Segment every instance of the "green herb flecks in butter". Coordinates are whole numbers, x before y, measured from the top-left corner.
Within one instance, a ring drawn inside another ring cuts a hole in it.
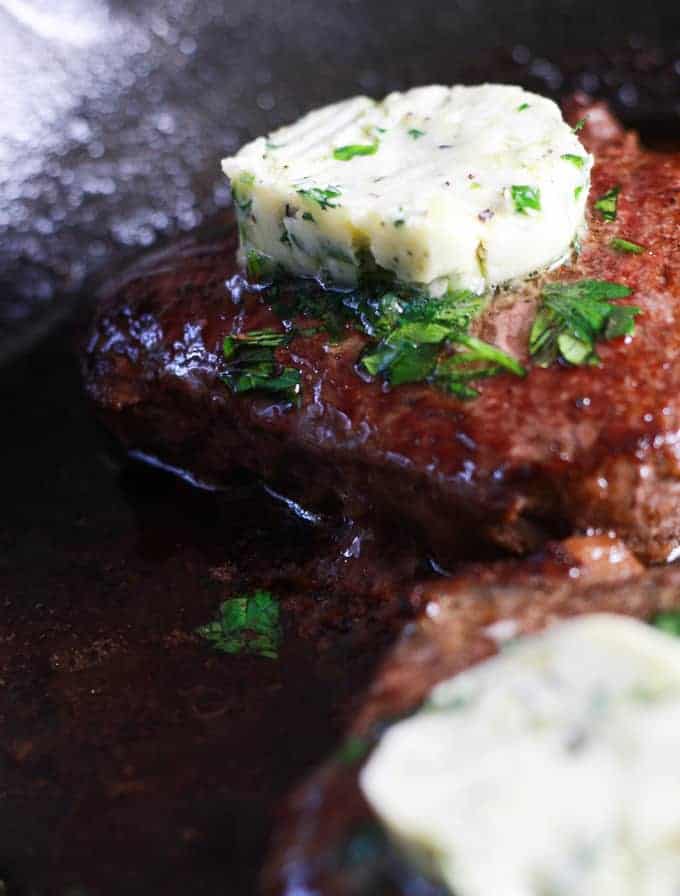
[[[436,685],[421,708],[385,730],[359,773],[360,788],[399,852],[440,889],[462,896],[643,896],[677,896],[680,877],[677,834],[680,827],[678,754],[680,750],[680,643],[644,623],[623,616],[586,613],[577,619],[553,623],[541,634],[517,638],[511,648]]]
[[[583,168],[586,162],[585,157],[574,154],[569,153],[561,154],[561,159],[569,162],[579,169]]]
[[[528,185],[513,185],[511,188],[511,194],[516,213],[527,214],[527,210],[537,211],[541,211],[540,192],[538,188]]]
[[[296,192],[301,196],[306,199],[317,204],[322,210],[326,210],[330,208],[337,208],[338,204],[334,200],[341,196],[341,192],[337,189],[333,187],[322,188],[318,187],[312,187],[308,188],[298,188]]]
[[[592,158],[571,131],[554,102],[516,87],[490,84],[475,86],[428,86],[390,95],[380,102],[359,96],[309,113],[297,122],[250,143],[222,164],[237,192],[242,173],[255,176],[248,197],[252,204],[241,232],[240,258],[254,248],[293,276],[317,278],[327,286],[346,290],[358,286],[361,251],[365,249],[402,284],[441,293],[447,287],[480,293],[554,265],[566,257],[575,234],[584,227],[585,195]],[[486,256],[483,272],[476,254],[483,239]],[[564,158],[583,159],[582,167],[564,162]],[[305,212],[313,215],[315,227],[306,226]],[[280,239],[282,218],[289,238]],[[390,226],[397,220],[406,220],[408,226]],[[280,147],[270,153],[266,141]],[[584,187],[582,194],[574,195],[576,186]],[[325,252],[331,245],[335,258]]]
[[[333,152],[333,158],[342,161],[348,161],[358,156],[369,156],[375,154],[379,148],[377,140],[375,143],[366,145],[358,144],[352,144],[336,148]]]
[[[272,275],[274,271],[274,267],[269,257],[253,249],[247,251],[246,260],[246,272],[249,278],[256,281]]]

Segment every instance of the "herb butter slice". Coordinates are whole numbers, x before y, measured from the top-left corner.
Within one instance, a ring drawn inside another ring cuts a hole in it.
[[[591,615],[557,625],[546,633],[512,642],[501,654],[437,686],[418,714],[393,726],[382,739],[360,776],[364,793],[393,836],[417,862],[446,883],[457,896],[675,896],[680,892],[680,649],[678,640],[645,624],[621,616]]]
[[[380,102],[360,96],[311,112],[295,123],[245,145],[236,156],[223,160],[223,169],[230,179],[239,223],[243,259],[250,251],[264,254],[293,275],[315,277],[332,285],[355,285],[367,258],[404,283],[470,289],[477,293],[560,262],[569,255],[572,242],[583,226],[592,160],[554,102],[514,86],[487,84],[478,86],[428,86],[391,94]]]

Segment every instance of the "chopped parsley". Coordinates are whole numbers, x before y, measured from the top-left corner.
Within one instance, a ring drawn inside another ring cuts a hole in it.
[[[296,192],[302,197],[317,204],[323,210],[330,208],[335,208],[339,205],[332,201],[341,195],[341,192],[336,188],[330,186],[324,189],[319,187],[299,188]]]
[[[397,219],[393,221],[393,226],[398,228],[403,226],[405,223],[405,219]]]
[[[425,136],[425,132],[416,128],[412,128],[407,131],[409,135],[413,140],[418,139]]]
[[[475,398],[479,392],[471,385],[475,381],[507,371],[521,377],[526,373],[521,364],[501,350],[469,334],[470,324],[483,306],[483,298],[467,291],[450,291],[440,299],[422,295],[407,301],[391,292],[383,297],[378,313],[371,322],[373,333],[380,337],[378,343],[369,347],[360,360],[360,366],[371,376],[382,375],[391,386],[426,381],[463,399]]]
[[[231,191],[232,198],[235,208],[239,235],[242,242],[246,242],[248,233],[248,220],[251,216],[253,203],[252,196],[252,188],[255,179],[253,174],[248,172],[243,172],[236,180],[232,182]]]
[[[333,157],[335,160],[348,161],[358,156],[367,156],[375,154],[378,149],[378,141],[371,144],[356,144],[344,145],[333,150]]]
[[[335,752],[334,760],[342,765],[349,766],[353,765],[364,758],[370,750],[371,744],[367,739],[356,735],[349,735]]]
[[[538,366],[547,367],[559,359],[574,365],[599,364],[599,359],[595,347],[596,341],[613,339],[633,333],[636,316],[642,312],[637,306],[613,305],[607,300],[622,298],[630,295],[631,291],[627,286],[606,281],[583,280],[564,283],[551,283],[544,286],[541,297],[542,301],[531,330],[529,347],[532,358]]]
[[[305,210],[302,214],[302,219],[308,221],[315,223],[315,219],[311,213]]]
[[[243,194],[232,184],[232,198],[238,211],[244,215],[248,215],[252,209],[252,197]]]
[[[257,590],[251,595],[239,595],[224,601],[220,606],[216,619],[200,627],[196,630],[199,635],[208,641],[215,650],[228,654],[249,653],[273,659],[277,659],[281,636],[278,603],[269,592]]]
[[[595,209],[599,211],[603,218],[608,221],[614,221],[617,216],[617,209],[618,197],[622,188],[617,185],[612,188],[600,197],[594,204]]]
[[[527,214],[528,209],[537,211],[541,211],[540,196],[540,192],[539,188],[527,185],[513,185],[511,188],[511,195],[516,212],[522,214]]]
[[[635,254],[642,254],[644,251],[644,247],[631,241],[621,238],[614,238],[610,241],[610,245],[616,252]]]
[[[247,189],[252,187],[255,181],[255,175],[251,172],[243,172],[239,174],[236,180],[237,187],[240,188]]]
[[[524,102],[517,107],[516,111],[520,112],[524,111],[530,107],[528,102]]]
[[[581,194],[583,190],[583,186],[582,185],[578,186],[574,189],[574,197],[577,201],[579,199]]]
[[[353,312],[344,305],[342,294],[330,291],[322,292],[315,284],[300,282],[294,291],[287,291],[280,295],[276,291],[272,299],[272,310],[282,319],[290,321],[293,317],[304,317],[318,320],[322,325],[321,329],[326,331],[332,344],[342,340],[347,323],[353,318]],[[301,335],[309,335],[301,331]]]
[[[652,625],[665,632],[680,638],[680,610],[670,610],[657,613],[650,621]]]
[[[281,366],[276,359],[276,349],[289,343],[294,335],[290,333],[283,333],[272,330],[261,330],[225,338],[223,345],[223,354],[227,367],[221,378],[234,394],[259,391],[280,395],[283,401],[295,402],[299,399],[301,379],[299,371],[295,368]]]
[[[585,161],[585,157],[574,154],[569,153],[561,154],[561,159],[569,162],[579,169],[583,168]]]
[[[572,133],[577,133],[581,131],[584,127],[586,123],[586,119],[587,118],[583,117],[576,122],[572,129]]]
[[[433,383],[464,400],[476,398],[479,394],[472,384],[473,382],[498,375],[505,372],[521,377],[527,372],[518,361],[500,349],[475,337],[462,335],[455,341],[463,349],[439,360],[433,374]]]
[[[276,280],[264,286],[273,311],[287,323],[285,332],[262,330],[228,337],[224,342],[225,372],[222,378],[235,394],[260,391],[276,394],[289,403],[299,402],[301,379],[298,369],[282,366],[276,356],[277,349],[286,346],[296,336],[326,331],[331,341],[343,340],[348,327],[363,333],[369,340],[357,362],[357,371],[395,387],[410,383],[427,383],[465,400],[478,397],[478,382],[504,373],[523,378],[527,371],[517,359],[471,333],[473,320],[483,311],[487,298],[465,290],[451,290],[436,298],[422,288],[397,283],[394,274],[379,267],[368,250],[356,250],[359,263],[359,286],[351,291],[320,290],[317,284],[301,281],[292,289],[282,289]],[[548,283],[542,289],[540,305],[530,333],[529,352],[536,366],[547,367],[559,361],[574,365],[599,364],[595,343],[631,334],[641,310],[634,306],[611,304],[611,300],[627,297],[632,292],[626,285],[596,280]],[[312,327],[296,329],[290,325],[296,317],[311,318],[318,322]]]
[[[393,274],[380,268],[368,253],[359,253],[361,261],[360,287],[350,292],[328,290],[321,294],[317,285],[301,283],[293,290],[277,292],[275,283],[272,308],[279,317],[289,321],[299,316],[310,317],[320,321],[333,342],[341,341],[348,326],[364,333],[370,340],[356,367],[371,377],[381,377],[393,387],[407,383],[426,382],[465,399],[477,396],[473,382],[504,372],[523,377],[525,371],[521,364],[499,349],[471,335],[469,326],[483,308],[486,299],[467,291],[450,291],[442,297],[432,297],[425,290],[395,284]],[[291,339],[295,331],[276,335],[271,338]]]
[[[250,279],[257,280],[268,275],[271,269],[271,262],[268,256],[253,249],[249,249],[246,254],[246,271]]]

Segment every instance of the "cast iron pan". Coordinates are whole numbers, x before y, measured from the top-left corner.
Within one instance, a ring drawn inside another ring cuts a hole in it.
[[[405,533],[399,539],[346,528],[331,518],[315,526],[298,518],[243,475],[225,493],[207,493],[121,457],[93,419],[81,395],[75,350],[96,282],[144,249],[199,227],[218,229],[230,196],[216,163],[246,139],[324,102],[362,91],[376,95],[420,83],[492,80],[514,81],[555,97],[579,88],[609,99],[620,116],[652,143],[680,142],[680,24],[677,3],[562,2],[353,2],[215,0],[130,3],[83,0],[0,0],[0,345],[3,409],[0,538],[0,891],[10,895],[253,894],[269,832],[284,793],[332,747],[376,662],[406,617],[399,587],[429,567]],[[215,655],[194,633],[226,596],[256,586],[269,587],[283,601],[284,641],[279,660]]]

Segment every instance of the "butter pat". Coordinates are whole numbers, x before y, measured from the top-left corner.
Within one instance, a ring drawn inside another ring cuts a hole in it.
[[[249,143],[221,165],[231,181],[240,230],[242,257],[252,250],[267,256],[288,272],[343,286],[356,284],[362,265],[373,262],[395,275],[402,283],[467,288],[479,292],[560,262],[570,255],[572,242],[583,227],[592,157],[587,153],[554,102],[515,86],[486,84],[479,86],[428,86],[391,94],[381,102],[360,96],[311,112],[296,123]]]
[[[461,896],[676,896],[680,888],[680,642],[645,624],[619,616],[593,615],[557,625],[543,635],[519,639],[498,656],[434,688],[428,703],[414,716],[390,728],[360,776],[363,792],[398,843],[419,863]]]

